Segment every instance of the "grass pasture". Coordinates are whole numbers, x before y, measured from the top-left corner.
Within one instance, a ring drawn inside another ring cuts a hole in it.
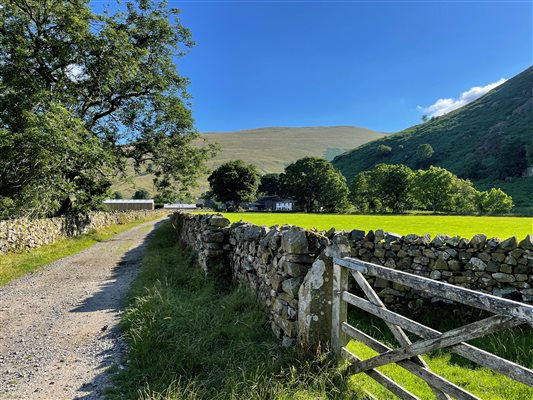
[[[520,400],[533,398],[533,389],[493,371],[483,368],[472,362],[445,350],[439,350],[423,356],[431,370],[484,400]],[[473,340],[468,343],[529,368],[533,367],[533,349],[532,342],[533,328],[526,326],[520,326]],[[475,317],[466,317],[466,311],[473,308],[464,306],[462,312],[453,313],[445,307],[434,306],[432,312],[419,312],[406,316],[441,331],[448,331],[464,324],[470,323],[488,316],[485,312],[474,312]],[[349,305],[348,321],[354,326],[391,347],[396,347],[396,341],[383,321]],[[395,364],[390,364],[377,369],[422,399],[435,399],[430,389],[423,381]],[[351,382],[380,399],[398,398],[363,373],[351,376]],[[368,347],[356,341],[352,340],[348,345],[349,350],[360,358],[365,360],[378,354]],[[409,335],[413,341],[419,340],[416,335]],[[403,310],[402,314],[410,314]]]
[[[353,215],[329,214],[279,213],[263,213],[247,212],[245,213],[223,213],[233,223],[241,220],[259,225],[271,226],[276,225],[290,224],[309,229],[314,227],[320,230],[329,230],[332,226],[339,230],[346,230],[359,229],[367,231],[381,229],[385,231],[404,235],[412,233],[422,235],[430,232],[432,238],[439,233],[470,238],[476,234],[482,233],[490,237],[498,237],[503,240],[515,235],[519,241],[527,235],[533,233],[533,218],[529,217],[487,216],[454,216],[432,215]]]
[[[110,399],[168,399],[172,400],[229,399],[296,399],[300,400],[331,399],[366,399],[365,390],[380,399],[396,399],[393,395],[363,374],[345,376],[345,364],[338,364],[322,354],[312,361],[301,361],[296,351],[280,348],[272,334],[265,314],[258,305],[252,294],[242,288],[219,284],[215,279],[206,278],[197,266],[195,256],[178,246],[170,223],[166,223],[150,238],[141,271],[134,283],[122,321],[122,328],[130,347],[126,369],[115,368],[114,387],[107,392]],[[437,351],[423,357],[433,370],[483,399],[496,400],[517,400],[533,398],[533,389],[470,363],[445,351]],[[473,341],[472,344],[528,367],[533,367],[533,347],[531,343],[532,328],[516,328]],[[362,312],[350,309],[348,317],[351,324],[386,343],[394,345],[394,339],[382,322]],[[379,368],[423,400],[434,398],[427,385],[396,365]],[[415,318],[419,321],[437,329],[448,330],[465,323],[462,317],[442,310],[436,310]],[[372,357],[376,353],[353,340],[347,347],[362,358]]]

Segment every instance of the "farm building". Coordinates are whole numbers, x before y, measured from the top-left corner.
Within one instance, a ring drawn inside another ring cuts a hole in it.
[[[249,204],[249,209],[253,211],[296,211],[296,202],[293,200],[283,199],[278,196],[266,196],[257,200],[253,203]]]
[[[106,209],[113,211],[143,210],[154,210],[154,199],[144,199],[140,200],[134,199],[114,199],[112,200],[105,200],[103,203]]]
[[[177,209],[181,210],[192,209],[197,209],[199,205],[195,204],[189,204],[177,203],[175,204],[164,204],[163,208],[166,209]]]
[[[286,200],[275,201],[275,211],[296,211],[296,201],[292,200],[288,200],[284,199]]]

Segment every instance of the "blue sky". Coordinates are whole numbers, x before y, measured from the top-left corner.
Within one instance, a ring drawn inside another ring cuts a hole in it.
[[[181,22],[192,31],[196,45],[189,54],[177,61],[179,71],[191,79],[190,91],[193,96],[193,112],[199,131],[229,131],[270,126],[317,126],[354,125],[382,131],[398,131],[419,122],[424,108],[429,113],[440,113],[465,103],[486,90],[478,88],[515,75],[533,64],[533,10],[532,1],[279,1],[171,1],[170,5],[182,9]]]

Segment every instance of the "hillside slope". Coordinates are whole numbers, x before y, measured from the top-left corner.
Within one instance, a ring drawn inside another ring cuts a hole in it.
[[[337,155],[368,142],[382,137],[386,134],[359,127],[347,126],[338,126],[334,127],[312,127],[296,128],[276,127],[230,132],[214,132],[201,134],[210,142],[219,143],[220,151],[216,157],[208,162],[208,166],[213,169],[225,162],[230,160],[241,159],[257,166],[262,173],[282,172],[287,164],[306,156],[318,156],[331,160]],[[118,178],[111,189],[120,192],[126,197],[130,197],[138,188],[144,188],[153,193],[152,175],[143,168],[141,174],[135,174],[132,168],[128,168],[126,177]],[[194,190],[194,194],[198,195],[207,190],[207,178],[199,181],[199,187]]]
[[[512,195],[518,207],[533,207],[533,177],[520,177],[527,166],[526,145],[533,144],[533,66],[476,100],[459,109],[440,117],[434,118],[427,122],[364,145],[336,157],[332,162],[349,180],[358,173],[368,169],[379,163],[402,163],[414,168],[422,166],[416,155],[418,146],[426,143],[432,145],[434,152],[430,163],[450,170],[459,176],[470,179],[480,188],[495,186],[501,187]],[[390,146],[393,151],[385,156],[377,150],[380,145]]]

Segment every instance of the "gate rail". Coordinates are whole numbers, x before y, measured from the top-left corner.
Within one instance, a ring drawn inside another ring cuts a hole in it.
[[[533,306],[460,287],[351,258],[334,258],[332,313],[332,333],[331,344],[333,351],[351,363],[350,372],[357,373],[363,372],[403,399],[419,399],[375,368],[388,364],[395,363],[422,379],[428,384],[437,398],[441,400],[453,398],[471,400],[479,400],[479,398],[431,371],[419,355],[435,350],[444,348],[476,363],[527,385],[533,388],[533,371],[527,368],[463,342],[495,332],[527,323],[533,326]],[[381,278],[445,299],[482,309],[496,315],[442,333],[387,309],[363,274]],[[382,319],[387,325],[400,345],[397,349],[392,349],[347,323],[347,304],[353,305]],[[350,337],[359,341],[381,354],[362,361],[345,347]],[[351,274],[366,296],[367,300],[348,292],[348,274]],[[404,331],[412,332],[423,339],[412,343]]]

